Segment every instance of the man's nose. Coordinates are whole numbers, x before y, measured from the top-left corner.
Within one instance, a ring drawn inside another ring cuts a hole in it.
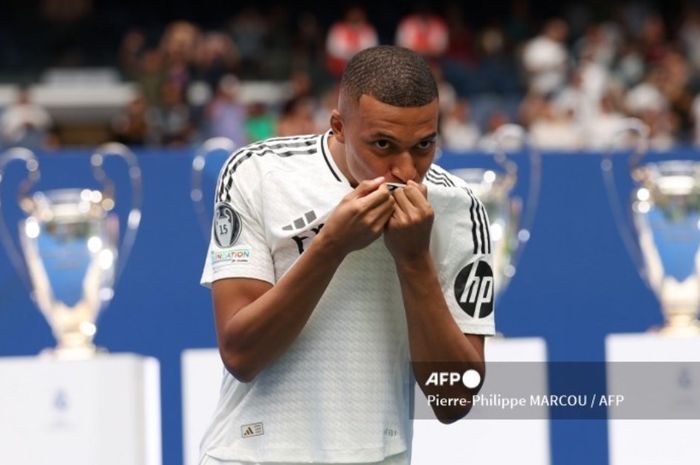
[[[405,183],[409,180],[415,180],[417,173],[416,167],[414,161],[409,152],[405,151],[393,156],[390,173],[401,181]]]

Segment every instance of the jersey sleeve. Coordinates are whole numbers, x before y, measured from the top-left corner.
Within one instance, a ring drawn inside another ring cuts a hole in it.
[[[494,269],[488,216],[485,207],[469,188],[465,186],[449,188],[450,199],[443,213],[444,217],[440,223],[441,229],[436,238],[436,249],[434,253],[440,283],[450,312],[463,333],[472,334],[491,335],[495,334],[495,306]]]
[[[259,174],[253,168],[253,163],[248,163],[240,169],[239,160],[246,156],[244,149],[232,155],[224,165],[220,172],[215,193],[215,202],[210,241],[200,282],[203,286],[210,287],[213,282],[225,278],[252,278],[274,283],[274,268],[270,248],[267,242],[262,213],[259,200],[260,184]]]

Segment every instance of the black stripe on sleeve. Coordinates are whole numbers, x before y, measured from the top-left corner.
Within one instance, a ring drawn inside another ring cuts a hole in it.
[[[472,236],[474,247],[474,254],[479,254],[479,246],[477,232],[477,216],[475,216],[475,212],[477,203],[476,199],[471,192],[465,189],[471,200],[470,210],[470,215],[472,223]]]
[[[329,161],[328,156],[325,149],[325,141],[326,141],[329,134],[328,132],[322,136],[321,143],[321,149],[324,160],[328,168],[331,172],[338,182],[342,182],[341,178],[338,175],[332,167],[332,166]]]
[[[451,187],[447,182],[442,179],[435,177],[429,170],[426,174],[426,179],[431,182],[437,185],[440,185],[446,187]]]
[[[486,236],[485,238],[486,222],[486,216],[484,210],[483,204],[477,200],[477,212],[479,216],[480,225],[479,230],[482,245],[481,246],[481,251],[483,255],[487,252],[488,244]]]
[[[445,184],[449,187],[454,187],[455,185],[453,181],[444,173],[439,172],[439,171],[434,168],[431,168],[427,173],[427,175],[432,175],[433,178],[443,180]]]
[[[270,139],[244,147],[233,155],[227,162],[222,175],[217,197],[218,201],[231,201],[230,194],[230,190],[233,184],[233,176],[240,165],[246,160],[252,157],[253,155],[261,157],[270,154],[285,158],[297,155],[315,155],[317,151],[314,146],[317,142],[312,139],[320,137],[317,135],[311,136],[272,139],[273,142],[279,142],[279,144],[268,144]],[[276,151],[272,148],[287,149],[283,151]]]

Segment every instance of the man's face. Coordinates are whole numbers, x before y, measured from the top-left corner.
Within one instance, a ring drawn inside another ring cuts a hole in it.
[[[344,114],[338,115],[343,124],[333,128],[340,142],[344,143],[347,168],[355,183],[380,176],[384,176],[387,182],[406,183],[409,179],[420,183],[434,160],[438,127],[438,99],[426,105],[418,107],[398,107],[386,104],[368,95],[363,95],[358,102],[340,106]]]

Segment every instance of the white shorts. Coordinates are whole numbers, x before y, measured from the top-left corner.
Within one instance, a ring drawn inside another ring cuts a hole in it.
[[[386,457],[382,462],[344,463],[343,465],[409,465],[409,460],[407,451],[402,453]],[[205,455],[199,465],[265,465],[264,463],[232,461],[224,461],[210,457]],[[287,462],[265,462],[267,463],[277,465],[310,465],[309,463]],[[342,464],[336,464],[318,463],[312,465],[340,465]]]

